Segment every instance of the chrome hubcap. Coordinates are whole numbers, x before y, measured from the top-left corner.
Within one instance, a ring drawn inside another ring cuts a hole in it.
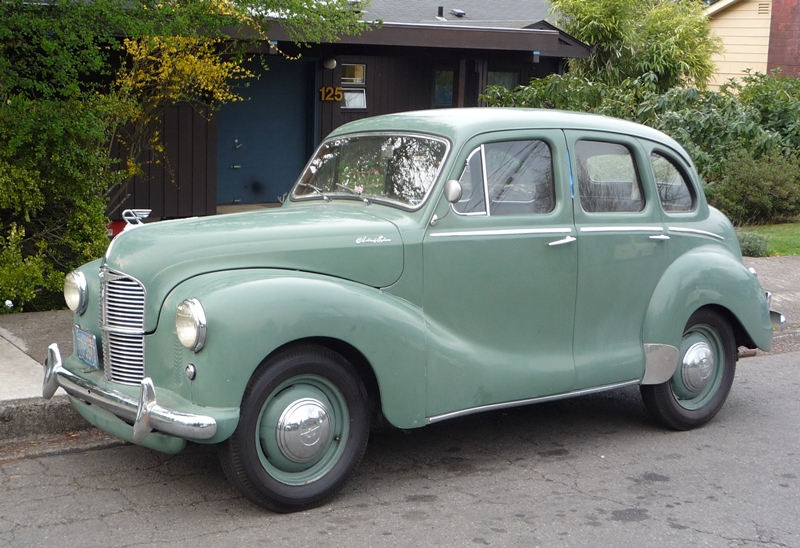
[[[712,378],[715,366],[714,359],[714,353],[710,346],[704,342],[699,342],[692,345],[686,352],[683,358],[681,372],[683,384],[688,389],[693,392],[697,392],[701,391],[708,386]]]
[[[278,447],[283,456],[293,462],[300,463],[305,463],[313,460],[324,451],[330,438],[331,430],[330,413],[321,401],[311,398],[304,398],[292,402],[282,413],[277,424],[277,441]]]

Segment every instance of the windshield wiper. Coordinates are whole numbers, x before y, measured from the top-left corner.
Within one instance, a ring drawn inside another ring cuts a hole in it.
[[[326,202],[330,202],[331,198],[326,195],[321,189],[312,184],[303,182],[300,182],[296,185],[299,187],[303,187],[308,188],[314,191],[315,193],[320,195]]]
[[[371,201],[366,197],[363,196],[362,193],[350,188],[345,185],[337,183],[336,186],[340,187],[346,191],[350,194],[356,196],[362,200],[365,204],[370,205]]]

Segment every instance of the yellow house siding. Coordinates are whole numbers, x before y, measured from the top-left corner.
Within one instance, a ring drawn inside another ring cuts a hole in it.
[[[718,71],[709,82],[709,88],[714,89],[731,78],[741,78],[745,69],[766,73],[770,27],[771,0],[751,0],[727,1],[723,0],[721,9],[714,10],[714,5],[707,10],[712,30],[723,42],[724,51],[712,57]]]

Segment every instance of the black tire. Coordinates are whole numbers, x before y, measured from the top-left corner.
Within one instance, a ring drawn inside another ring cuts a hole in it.
[[[316,345],[305,345],[284,351],[261,364],[248,383],[243,398],[239,423],[234,433],[220,448],[220,460],[227,477],[251,501],[277,512],[291,512],[310,508],[327,503],[352,475],[362,458],[368,441],[370,420],[367,393],[363,383],[350,363],[337,353]]]
[[[664,426],[677,430],[687,430],[699,427],[710,421],[718,412],[726,401],[734,379],[737,356],[737,348],[734,335],[730,325],[720,314],[708,309],[700,309],[693,314],[687,323],[679,350],[679,362],[675,373],[671,379],[664,383],[656,385],[641,385],[640,390],[645,405],[652,416]]]

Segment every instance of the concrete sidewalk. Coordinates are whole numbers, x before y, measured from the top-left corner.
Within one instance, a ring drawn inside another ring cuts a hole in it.
[[[72,354],[72,313],[68,311],[0,315],[0,442],[29,435],[57,433],[87,428],[91,426],[70,407],[61,389],[50,402],[41,398],[43,371],[41,364],[47,356],[47,347],[52,343],[58,343],[63,356]],[[800,351],[800,256],[770,258],[745,258],[745,265],[755,268],[764,289],[773,292],[772,308],[782,312],[787,318],[788,330],[775,336],[773,352]]]

